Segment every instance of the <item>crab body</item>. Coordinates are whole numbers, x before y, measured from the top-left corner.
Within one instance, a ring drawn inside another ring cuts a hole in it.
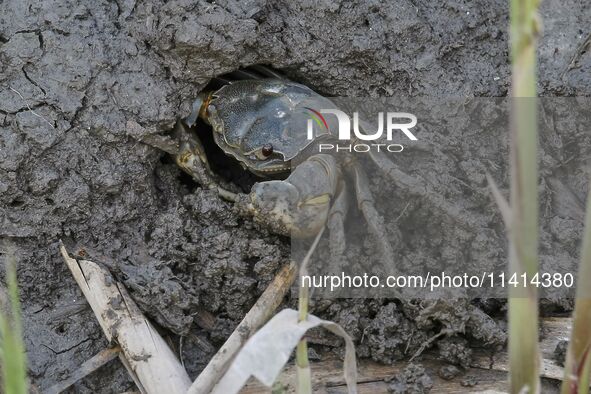
[[[240,213],[251,216],[257,221],[274,232],[296,237],[305,238],[315,236],[325,225],[330,229],[332,256],[338,260],[344,250],[344,221],[349,208],[347,189],[353,189],[360,209],[367,221],[371,232],[378,238],[385,256],[392,256],[391,246],[386,237],[381,218],[374,208],[373,198],[369,192],[367,177],[352,155],[333,156],[313,152],[312,148],[322,141],[334,138],[330,130],[338,130],[336,119],[324,120],[324,129],[319,125],[310,138],[308,131],[310,110],[336,108],[333,102],[305,86],[273,76],[269,78],[244,79],[231,82],[212,92],[203,92],[195,102],[190,116],[177,124],[178,151],[174,154],[178,165],[204,187],[217,190],[221,197],[233,201]],[[276,178],[278,174],[287,173],[285,180],[269,180],[256,183],[248,194],[236,193],[225,188],[209,167],[206,153],[197,134],[183,125],[193,126],[198,117],[211,125],[215,143],[228,155],[240,162],[245,169],[257,175],[268,178]]]
[[[212,127],[215,142],[226,154],[239,161],[245,169],[264,177],[279,173],[284,173],[290,170],[292,161],[297,162],[299,157],[315,140],[309,140],[305,131],[309,116],[307,108],[325,108],[334,106],[331,101],[319,95],[304,85],[276,79],[264,79],[262,80],[242,80],[225,86],[210,94],[202,104],[201,115]],[[316,138],[322,138],[323,134],[318,134]]]
[[[311,110],[337,108],[331,101],[303,85],[288,81],[268,70],[262,72],[264,78],[240,71],[247,79],[229,82],[217,90],[201,93],[195,102],[190,116],[178,122],[175,131],[178,143],[164,143],[157,138],[149,143],[174,155],[178,165],[203,187],[216,190],[221,197],[234,202],[239,212],[250,216],[271,230],[282,234],[305,238],[314,236],[326,225],[330,231],[331,256],[338,261],[344,250],[344,223],[349,207],[349,191],[356,196],[357,206],[365,218],[370,232],[377,241],[387,261],[393,261],[392,240],[388,238],[382,218],[375,209],[366,174],[359,164],[354,154],[331,155],[314,153],[312,147],[324,140],[334,138],[330,130],[338,130],[336,119],[324,120],[324,129],[318,128],[309,139],[307,129]],[[210,169],[205,151],[197,133],[184,126],[192,126],[199,117],[211,125],[215,143],[228,155],[240,162],[244,168],[261,177],[276,178],[278,174],[287,173],[285,180],[269,180],[257,183],[248,194],[237,193],[222,186],[222,182]],[[382,153],[368,152],[368,156],[389,177],[416,194],[424,194],[429,188],[422,182],[405,174]],[[433,203],[447,212],[453,211],[433,193],[427,193]]]

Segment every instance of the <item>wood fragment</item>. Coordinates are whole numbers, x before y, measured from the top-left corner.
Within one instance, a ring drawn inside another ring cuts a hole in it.
[[[231,361],[249,337],[261,327],[273,314],[282,301],[284,297],[294,280],[297,267],[295,263],[293,262],[281,269],[281,270],[223,345],[191,386],[187,394],[196,394],[209,393],[213,388],[229,367]]]
[[[543,337],[540,343],[540,351],[542,358],[540,373],[542,377],[560,381],[563,377],[563,367],[558,364],[554,357],[554,352],[559,341],[569,339],[572,325],[572,319],[568,318],[543,318],[541,322]],[[509,372],[508,354],[505,352],[500,352],[492,356],[484,352],[479,351],[475,353],[473,366],[481,368],[488,368],[500,371]]]
[[[124,287],[114,279],[108,271],[92,261],[86,260],[75,260],[69,256],[64,246],[60,242],[60,250],[65,261],[93,311],[105,335],[110,342],[118,343],[122,350],[119,357],[142,393],[154,394],[167,393],[173,394],[180,393],[184,394],[190,386],[191,382],[186,372],[174,354],[163,339],[149,321],[143,315]]]
[[[200,327],[206,330],[210,331],[214,329],[216,322],[216,317],[202,307],[198,307],[194,319],[195,323]]]
[[[49,320],[52,322],[60,321],[82,312],[88,308],[88,303],[84,301],[58,307],[56,311],[50,316]]]
[[[105,349],[86,361],[66,379],[55,384],[47,389],[42,391],[46,394],[57,394],[64,391],[79,381],[98,369],[118,356],[121,350],[119,346]]]
[[[465,370],[463,374],[452,380],[446,380],[439,377],[437,373],[439,368],[449,364],[444,361],[438,359],[438,355],[432,352],[425,353],[417,363],[422,364],[434,383],[431,393],[442,393],[446,394],[472,392],[500,392],[504,393],[508,391],[508,356],[506,351],[499,352],[491,356],[490,352],[475,349],[471,367]],[[542,335],[540,350],[543,359],[541,364],[542,392],[550,392],[563,377],[563,369],[554,358],[554,352],[557,344],[562,340],[568,340],[572,326],[572,318],[551,317],[541,319]],[[358,375],[358,394],[388,393],[388,385],[383,379],[402,373],[408,364],[404,361],[390,365],[386,365],[367,360],[359,360]],[[326,359],[311,363],[313,385],[316,391],[334,394],[347,392],[346,385],[342,373],[342,361],[338,359]],[[278,384],[286,388],[286,393],[295,393],[296,369],[295,365],[291,364],[285,368],[277,380]],[[271,392],[255,379],[251,379],[241,391],[241,394],[258,394]],[[472,376],[478,384],[471,388],[462,386],[462,379],[467,376]]]
[[[434,384],[429,394],[442,393],[449,394],[472,393],[489,390],[507,393],[507,376],[505,372],[472,368],[464,369],[461,374],[452,380],[446,380],[438,376],[438,370],[447,364],[443,361],[432,359],[424,359],[419,362],[425,369]],[[408,363],[403,361],[389,365],[380,364],[370,360],[359,360],[358,367],[358,379],[357,388],[358,394],[390,394],[389,383],[384,380],[403,374]],[[342,361],[335,359],[328,359],[318,362],[311,362],[313,388],[315,392],[334,394],[347,394],[347,389],[342,374]],[[285,393],[295,393],[296,377],[296,368],[293,364],[287,366],[278,379],[278,386],[286,388]],[[271,394],[271,391],[255,379],[251,379],[239,394]],[[466,387],[461,384],[469,375],[478,383],[473,387]]]

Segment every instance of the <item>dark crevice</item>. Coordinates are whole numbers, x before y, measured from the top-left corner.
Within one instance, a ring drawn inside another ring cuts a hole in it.
[[[234,159],[225,154],[223,150],[215,143],[211,127],[204,122],[199,120],[193,128],[194,132],[198,135],[204,147],[212,171],[227,181],[235,184],[241,188],[244,192],[248,192],[254,183],[262,179],[247,171]]]
[[[26,66],[30,64],[31,63],[26,63],[21,69],[25,77],[30,83],[38,88],[42,91],[45,96],[47,95],[45,89],[42,87],[35,81],[30,77],[26,70]]]
[[[93,84],[96,79],[100,74],[100,70],[97,74],[91,76],[88,82],[81,91],[84,91],[84,95],[81,100],[81,104],[76,110],[74,114],[70,120],[70,127],[64,132],[67,133],[76,127],[81,116],[83,111],[87,108],[88,102],[88,91]]]
[[[61,350],[56,351],[54,349],[47,345],[42,343],[41,346],[42,346],[46,348],[52,352],[57,355],[65,353],[85,343],[95,339],[96,338],[90,337],[89,337],[85,339],[76,344],[75,344],[68,348]]]
[[[18,208],[24,205],[25,203],[24,199],[20,198],[22,197],[17,197],[10,202],[9,205],[12,208]]]
[[[60,29],[50,25],[51,24],[47,24],[49,25],[47,29],[46,30],[50,31],[59,35],[65,36],[66,37],[70,36],[70,32],[63,30]]]
[[[43,37],[42,32],[38,32],[37,35],[39,43],[40,49],[42,49],[43,52],[44,50],[44,41]]]
[[[120,2],[116,0],[112,2],[116,5],[117,19],[119,19],[122,14],[122,8]],[[119,23],[115,22],[114,25],[118,24]]]
[[[181,171],[178,177],[178,179],[180,183],[188,188],[189,192],[194,192],[199,185],[196,182],[190,175],[183,171]]]
[[[17,111],[8,113],[8,114],[13,115],[18,115],[16,114],[32,111],[34,111],[38,109],[49,105],[45,103],[41,103],[34,105],[28,105],[25,101],[25,107],[18,110]]]
[[[19,30],[14,33],[15,35],[17,34],[21,34],[32,33],[39,34],[40,30],[38,29],[22,29],[24,30]]]
[[[86,93],[82,98],[81,102],[81,106],[77,108],[71,120],[70,121],[70,128],[65,132],[68,132],[77,126],[78,121],[82,111],[86,108],[88,99],[87,98]]]
[[[44,306],[43,306],[39,309],[32,312],[33,314],[37,314],[43,311],[47,308],[47,305],[46,305]]]

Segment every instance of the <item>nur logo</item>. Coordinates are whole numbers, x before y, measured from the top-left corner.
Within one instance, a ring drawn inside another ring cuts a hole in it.
[[[314,132],[312,123],[314,120],[321,130],[323,129],[329,132],[329,128],[327,123],[325,119],[321,113],[313,109],[308,107],[303,107],[310,112],[311,119],[308,120],[307,129],[307,137],[310,141],[314,139]]]
[[[329,129],[328,124],[323,114],[331,114],[336,117],[338,124],[338,140],[347,140],[351,139],[351,128],[358,140],[369,141],[376,140],[382,137],[384,130],[384,123],[386,123],[386,139],[391,142],[395,130],[402,131],[404,135],[412,141],[418,140],[410,130],[417,124],[417,119],[415,115],[409,113],[397,112],[387,112],[385,117],[383,112],[378,112],[378,130],[368,135],[367,122],[360,122],[358,112],[353,112],[353,127],[351,127],[351,120],[349,116],[341,110],[333,109],[327,109],[315,110],[309,107],[304,108],[310,112],[311,119],[308,119],[307,128],[307,137],[311,140],[315,138],[313,124],[316,123],[320,129]],[[399,123],[400,118],[409,120],[404,123]],[[360,123],[362,124],[363,133],[360,129]]]
[[[386,141],[391,142],[393,139],[395,131],[401,131],[410,141],[417,141],[415,135],[409,130],[417,125],[417,117],[413,114],[402,112],[378,112],[378,126],[376,131],[369,131],[370,127],[368,123],[360,120],[358,112],[354,112],[352,122],[350,117],[343,111],[335,109],[326,109],[316,110],[309,107],[304,107],[310,113],[310,118],[307,123],[307,136],[308,140],[313,140],[320,134],[331,133],[328,124],[323,114],[332,115],[336,117],[338,125],[338,140],[352,140],[351,135],[351,129],[357,141],[375,141],[381,139],[385,131]],[[319,144],[320,151],[326,150],[366,152],[373,148],[379,151],[381,147],[385,148],[390,152],[402,152],[403,146],[399,144],[372,144],[370,145],[361,143],[346,146],[330,144]],[[315,133],[314,123],[318,126],[316,130],[320,133]]]

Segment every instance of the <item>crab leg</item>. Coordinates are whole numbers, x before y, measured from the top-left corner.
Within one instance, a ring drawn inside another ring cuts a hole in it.
[[[234,203],[237,199],[237,194],[223,188],[219,184],[209,166],[203,146],[198,138],[188,131],[181,122],[177,122],[175,129],[175,133],[180,141],[179,152],[175,156],[175,160],[178,166],[182,169],[204,188],[215,189],[221,197]]]
[[[382,152],[369,152],[371,160],[391,179],[399,185],[407,190],[412,194],[424,198],[435,207],[443,212],[454,221],[467,229],[474,227],[474,225],[465,219],[465,215],[460,211],[456,205],[448,203],[440,194],[433,190],[431,186],[422,178],[417,176],[410,176],[400,169]]]
[[[352,162],[348,168],[353,177],[355,192],[357,199],[359,208],[366,220],[369,231],[376,239],[380,248],[386,264],[383,268],[388,268],[394,265],[394,253],[391,245],[393,240],[389,237],[385,226],[383,217],[379,214],[375,207],[375,202],[370,190],[367,175],[358,163]]]
[[[348,211],[349,206],[347,196],[348,198],[348,192],[345,184],[342,181],[342,185],[331,207],[328,215],[327,226],[329,230],[329,244],[332,263],[333,267],[337,266],[342,262],[343,256],[346,246],[346,241],[344,225],[344,221]]]
[[[252,72],[247,69],[239,69],[234,71],[233,71],[228,74],[227,75],[237,80],[254,79],[260,79],[262,78],[258,75]]]
[[[284,79],[286,78],[277,72],[267,67],[260,65],[254,65],[249,68],[251,68],[261,74],[268,78],[280,79]]]
[[[388,177],[411,193],[427,200],[431,204],[440,210],[457,223],[468,229],[475,227],[468,220],[462,219],[465,217],[457,206],[449,203],[438,193],[422,178],[418,176],[411,176],[399,169],[397,165],[382,152],[378,151],[368,151],[370,158]],[[369,130],[372,129],[366,121],[360,120],[362,128]],[[356,139],[353,143],[363,142]]]

